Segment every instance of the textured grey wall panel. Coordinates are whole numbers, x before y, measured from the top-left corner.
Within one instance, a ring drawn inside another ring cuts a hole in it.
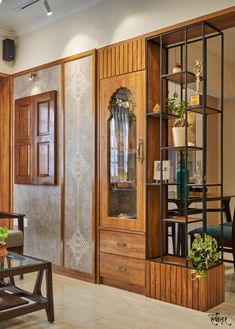
[[[37,76],[34,82],[28,81],[28,75],[21,76],[14,79],[14,99],[20,98],[45,92],[52,90],[57,90],[57,186],[45,186],[21,185],[15,184],[13,188],[13,208],[15,212],[20,212],[25,213],[28,220],[28,226],[25,230],[25,254],[50,260],[56,265],[60,265],[60,244],[61,220],[60,216],[61,198],[60,186],[59,186],[61,150],[61,70],[60,66],[55,66],[37,72]]]
[[[92,112],[92,56],[88,56],[65,64],[65,267],[88,273],[92,273],[92,188],[93,178],[92,174],[94,166],[94,120]]]

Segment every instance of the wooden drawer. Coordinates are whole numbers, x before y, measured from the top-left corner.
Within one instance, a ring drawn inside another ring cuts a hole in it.
[[[124,256],[137,258],[141,259],[145,259],[145,236],[138,235],[134,234],[123,233],[110,231],[101,230],[100,233],[100,251]]]
[[[100,253],[100,277],[104,278],[113,282],[136,286],[141,287],[145,287],[145,260],[134,259],[126,257],[108,254],[104,253]]]

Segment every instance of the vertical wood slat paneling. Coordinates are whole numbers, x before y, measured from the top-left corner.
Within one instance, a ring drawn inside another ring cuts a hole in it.
[[[119,75],[120,73],[120,49],[117,45],[117,47],[115,47],[116,51],[116,56],[115,60],[116,68],[116,75]]]
[[[177,293],[176,294],[176,304],[181,306],[182,304],[182,298],[181,300],[182,294],[182,276],[181,278],[182,273],[182,269],[181,267],[177,267],[177,271],[176,284]]]
[[[120,47],[120,74],[123,74],[124,72],[124,44],[121,44]]]
[[[154,266],[154,264],[152,264],[151,269],[151,279],[150,283],[151,287],[152,287],[154,288],[150,289],[152,293],[151,292],[151,297],[155,299],[157,297],[156,292],[157,283],[155,286],[154,281],[156,277],[156,272],[157,266]]]
[[[161,293],[161,264],[157,264],[155,265],[156,271],[156,289],[155,287],[156,295],[156,299],[160,299]]]
[[[165,300],[170,303],[171,301],[171,267],[170,265],[166,265],[165,276],[166,280],[165,278],[165,294],[166,298]]]
[[[108,62],[107,60],[108,64],[108,72],[107,77],[111,77],[112,75],[112,48],[109,48],[108,51]]]
[[[193,301],[192,303],[193,296],[192,285],[191,274],[189,270],[187,270],[187,307],[192,308],[193,308]]]
[[[98,52],[99,56],[99,78],[103,79],[124,74],[146,69],[145,68],[145,38],[139,38],[130,41],[126,41],[119,44],[108,46],[99,50]]]
[[[104,77],[104,53],[102,49],[99,53],[99,73],[100,79],[103,79]]]
[[[108,76],[108,53],[104,51],[103,52],[103,78],[107,78]]]
[[[169,266],[170,268],[170,289],[171,287],[170,292],[171,292],[170,301],[172,304],[176,304],[177,302],[177,280],[176,282],[177,278],[177,267],[175,266]]]
[[[111,75],[114,76],[116,75],[116,47],[112,47],[114,48],[111,48],[111,63],[112,67],[111,71]]]
[[[218,266],[213,268],[208,271],[208,278],[192,281],[189,268],[182,267],[166,264],[150,262],[146,263],[150,263],[149,280],[149,296],[152,298],[193,309],[205,312],[214,307],[224,302],[224,266]]]
[[[129,59],[128,57],[129,61],[129,68],[128,72],[130,73],[133,72],[133,45],[131,41],[129,44],[129,57],[128,55]]]
[[[186,268],[182,268],[182,279],[181,283],[182,287],[182,306],[187,307],[187,270]]]
[[[161,264],[160,269],[160,275],[161,281],[160,288],[161,286],[160,294],[160,298],[162,301],[166,301],[166,266],[165,264]]]
[[[136,71],[137,69],[137,65],[138,57],[137,59],[138,53],[138,49],[137,40],[134,40],[133,43],[133,71]]]

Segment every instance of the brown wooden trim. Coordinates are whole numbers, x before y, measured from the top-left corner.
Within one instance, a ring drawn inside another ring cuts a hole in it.
[[[145,235],[145,232],[141,231],[127,230],[117,229],[112,227],[112,228],[104,226],[99,226],[98,228],[99,230],[103,230],[117,232],[130,234],[133,235],[131,234],[141,235]]]
[[[12,212],[13,210],[13,186],[14,182],[13,177],[13,152],[14,148],[13,141],[13,134],[14,130],[13,129],[14,125],[13,106],[13,79],[11,75],[10,79],[9,96],[9,102],[10,116],[9,129],[10,145],[9,149],[10,159],[9,176],[10,182],[9,180],[10,192],[10,196],[9,194],[10,201],[9,212]]]
[[[100,138],[99,140],[100,132],[100,120],[99,99],[99,90],[100,82],[99,84],[100,69],[98,51],[96,53],[97,57],[96,76],[96,108],[97,119],[96,132],[96,164],[96,171],[97,175],[96,184],[96,216],[96,265],[96,282],[100,284],[100,274],[99,276],[100,260],[99,255],[100,249],[99,236],[100,214],[100,179],[99,181],[100,173],[100,142],[99,144]]]
[[[96,242],[97,244],[96,227],[97,226],[96,219],[97,214],[96,211],[96,206],[97,184],[97,158],[98,154],[97,149],[97,113],[96,104],[97,100],[96,83],[97,61],[96,55],[97,57],[96,51],[94,51],[91,56],[92,56],[92,103],[93,121],[94,141],[93,139],[94,147],[94,164],[92,188],[92,240],[93,244],[92,253],[92,272],[94,279],[95,282],[96,280]]]
[[[5,74],[7,73],[0,72],[0,77],[10,78],[12,76],[9,74]]]
[[[65,215],[65,86],[64,82],[65,78],[65,72],[64,63],[62,63],[61,66],[61,145],[61,162],[60,177],[61,199],[61,266],[64,266],[64,255],[65,251],[64,240]]]
[[[76,279],[77,279],[92,283],[96,283],[95,282],[93,275],[93,274],[82,272],[75,270],[70,269],[62,267],[63,266],[53,265],[53,271],[54,273],[69,277]]]
[[[70,56],[54,61],[44,64],[34,67],[21,71],[17,72],[12,75],[13,77],[13,78],[27,74],[31,72],[37,71],[48,68],[53,66],[60,65],[64,63],[78,59],[85,57],[87,57],[94,54],[95,50],[93,49],[94,50],[90,50],[74,55]]]

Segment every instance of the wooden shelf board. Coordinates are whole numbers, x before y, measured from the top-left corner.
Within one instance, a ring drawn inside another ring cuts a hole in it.
[[[187,111],[193,112],[201,114],[203,114],[203,106],[189,106],[191,107],[187,107]],[[205,107],[205,114],[209,115],[212,114],[220,114],[221,112],[220,110],[210,107]]]
[[[181,185],[179,183],[169,182],[162,182],[162,186],[163,185],[167,185],[174,186]],[[160,182],[149,182],[145,184],[148,186],[160,186],[161,184]]]
[[[172,82],[179,84],[185,84],[187,81],[187,84],[192,83],[194,83],[196,80],[195,74],[191,72],[187,71],[180,71],[182,72],[173,73],[162,75],[162,78],[166,79]]]
[[[190,223],[199,222],[203,220],[200,218],[192,217],[188,217],[186,221],[186,217],[180,216],[182,217],[176,217],[164,219],[161,221],[166,222],[182,223]]]
[[[1,291],[0,294],[0,311],[6,310],[11,308],[14,307],[25,305],[29,303],[30,302],[14,294],[11,294],[4,291]]]
[[[177,115],[164,112],[162,112],[162,117],[164,120],[177,119],[178,117]],[[161,119],[160,118],[160,112],[148,112],[147,115],[147,117],[153,117]]]
[[[165,146],[160,149],[167,150],[173,150],[177,151],[186,150],[186,146]],[[202,149],[202,147],[190,146],[187,147],[188,151],[201,151]]]
[[[182,257],[179,257],[170,255],[167,255],[163,256],[163,258],[159,257],[151,259],[150,261],[164,263],[172,264],[175,265],[186,266],[186,258]]]

